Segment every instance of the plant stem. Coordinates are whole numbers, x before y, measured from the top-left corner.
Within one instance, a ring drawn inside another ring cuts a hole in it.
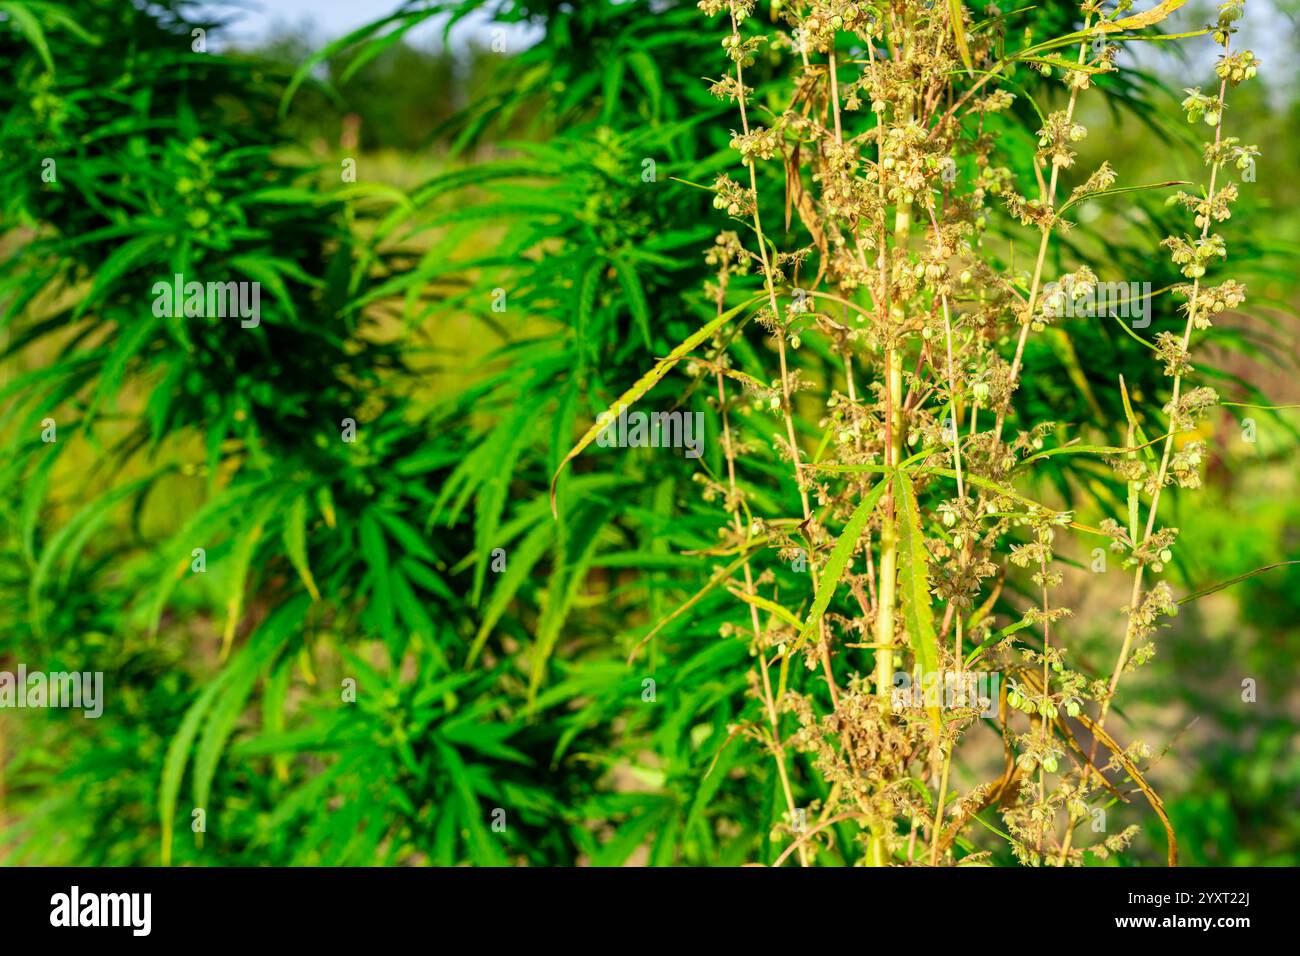
[[[1104,729],[1110,706],[1127,662],[1135,635],[1135,621],[1142,594],[1145,564],[1140,561],[1135,570],[1125,634],[1105,697],[1102,701],[1097,723],[1098,729]],[[1173,422],[1164,443],[1151,503],[1141,545],[1147,545],[1153,533],[1161,494],[1166,480],[1174,439]],[[1217,103],[1218,121],[1215,128],[1216,159],[1211,165],[1207,197],[1211,201],[1216,194],[1217,176],[1222,163],[1218,158],[1217,148],[1221,145],[1227,82],[1226,78],[1221,80]],[[1189,302],[1188,315],[1181,342],[1183,353],[1187,352],[1195,325],[1201,280],[1199,276],[1194,278]],[[1099,740],[1094,734],[1087,763],[1083,769],[1080,786],[1085,787],[1092,774]],[[1180,371],[1174,378],[1169,408],[1175,410],[1180,397],[1183,377]],[[1067,863],[1074,830],[1071,826],[1065,835],[1059,860],[1060,865]],[[1208,237],[1212,216],[1207,212],[1201,235],[1202,240]],[[1230,43],[1224,43],[1224,55],[1228,55]]]
[[[1010,387],[1013,391],[1017,383],[1029,331],[1040,288],[1045,259],[1054,224],[1048,223],[1042,227],[1039,247],[1026,310],[1027,319],[1022,325],[1009,377]],[[1060,166],[1054,163],[1046,192],[1043,198],[1049,211],[1054,209],[1055,197],[1059,181]],[[1078,98],[1078,88],[1072,88],[1065,114],[1065,124],[1067,128],[1072,122]],[[995,422],[995,438],[1000,441],[1010,400],[1008,395],[1008,404],[998,411]],[[1088,45],[1086,41],[1080,44],[1077,61],[1081,65],[1085,62]],[[1083,32],[1087,32],[1091,25],[1091,13],[1085,17]],[[1034,169],[1038,170],[1037,160]]]
[[[760,645],[762,631],[756,605],[750,603],[750,609],[755,645],[758,649],[765,706],[768,714],[779,776],[791,821],[795,820],[796,810],[786,766],[784,747],[780,738],[779,719],[772,691],[766,656]],[[724,375],[719,370],[716,374],[719,402],[719,408],[723,429],[723,443],[728,473],[729,490],[732,501],[736,500],[737,490],[735,470],[735,453],[732,444],[726,403]],[[746,593],[752,597],[756,592],[752,570],[747,560],[743,565]],[[738,511],[733,511],[732,516],[737,532],[743,534],[744,528]],[[725,289],[725,280],[720,285],[718,300],[718,313],[722,314],[722,300]],[[806,850],[800,845],[799,858],[801,866],[808,866]]]
[[[800,496],[804,523],[811,541],[813,534],[810,500],[802,476],[802,463],[792,416],[792,396],[786,356],[784,327],[778,328],[776,336],[782,389],[782,409],[794,470],[796,485]],[[759,213],[758,188],[755,164],[751,161],[746,163],[749,171],[753,204],[753,222],[759,246],[762,267],[774,323],[781,326],[781,313],[775,290],[775,280]],[[838,707],[838,691],[830,661],[828,636],[825,621],[819,622],[820,651],[821,661],[833,704]],[[737,97],[743,132],[748,136],[750,129],[748,121],[744,91],[743,70],[740,62],[736,61]],[[810,553],[807,564],[814,594],[819,586],[815,561]],[[740,39],[734,14],[731,19],[733,36]]]
[[[892,490],[885,496],[885,515],[881,529],[881,548],[876,625],[875,629],[876,643],[881,646],[876,655],[876,689],[888,709],[894,669],[893,653],[897,570],[897,533],[895,525],[895,505]],[[902,356],[896,348],[887,352],[888,380],[888,410],[886,464],[895,467],[901,459],[902,437]]]

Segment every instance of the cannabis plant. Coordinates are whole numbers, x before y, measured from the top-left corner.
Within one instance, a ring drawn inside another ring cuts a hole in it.
[[[1214,365],[1215,356],[1274,347],[1258,329],[1224,321],[1286,265],[1275,242],[1226,228],[1250,219],[1255,150],[1222,134],[1226,93],[1257,69],[1233,41],[1234,3],[1204,30],[1164,34],[1179,3],[987,8],[937,3],[705,2],[678,0],[414,0],[312,55],[292,76],[255,57],[212,53],[184,3],[14,2],[0,10],[0,210],[1,441],[0,670],[19,660],[112,674],[103,721],[1,719],[3,860],[123,864],[767,864],[1092,863],[1138,839],[1105,820],[1117,801],[1149,801],[1155,832],[1184,822],[1151,789],[1148,756],[1116,720],[1187,568],[1168,515],[1217,454],[1207,429],[1184,430],[1213,407],[1209,380],[1258,407],[1269,399]],[[408,190],[376,181],[367,159],[298,142],[325,96],[342,105],[415,27],[488,15],[492,26],[527,24],[528,45],[492,45],[489,88],[438,128],[365,133],[448,144],[437,174]],[[1176,147],[1213,135],[1203,183],[1147,182],[1085,135],[1083,118],[1109,110]],[[260,283],[263,311],[251,327],[150,307],[153,283],[178,276]],[[1217,88],[1173,95],[1124,48],[1221,43]],[[643,412],[706,423],[689,455],[626,446],[626,423]],[[1091,606],[1068,618],[1072,567],[1107,568],[1132,596],[1124,620]],[[1083,646],[1083,627],[1113,629],[1104,661]],[[1221,274],[1219,230],[1232,240],[1235,283]]]
[[[15,82],[4,91],[0,143],[8,240],[0,272],[4,357],[17,372],[4,385],[3,637],[0,659],[70,665],[111,674],[104,723],[24,721],[16,738],[24,755],[8,775],[20,818],[2,849],[25,860],[128,864],[243,860],[313,863],[569,859],[577,853],[558,819],[571,777],[548,767],[558,739],[581,744],[587,733],[558,719],[528,728],[514,706],[514,676],[499,662],[461,674],[465,590],[450,567],[472,546],[461,524],[433,537],[422,530],[462,455],[458,422],[416,397],[419,379],[403,349],[377,332],[376,292],[405,261],[372,241],[384,190],[272,159],[293,144],[274,124],[283,83],[204,48],[205,24],[186,20],[179,3],[150,10],[86,0],[74,16],[49,4],[9,4],[1,42]],[[257,284],[265,293],[259,313],[238,322],[204,313],[170,288],[194,280]],[[490,810],[508,806],[510,827],[494,831]]]
[[[1138,786],[1166,827],[1171,864],[1178,850],[1160,800],[1143,777],[1144,746],[1117,741],[1105,728],[1123,676],[1149,658],[1161,618],[1178,610],[1173,589],[1158,576],[1172,560],[1178,529],[1162,525],[1159,504],[1168,486],[1196,488],[1208,450],[1190,434],[1218,400],[1213,388],[1188,383],[1192,338],[1244,301],[1243,284],[1212,272],[1226,255],[1223,224],[1257,150],[1223,133],[1227,90],[1255,76],[1256,58],[1231,44],[1242,3],[1226,2],[1205,31],[1220,47],[1217,91],[1187,90],[1187,118],[1210,129],[1204,184],[1168,196],[1193,218],[1194,231],[1163,242],[1186,280],[1171,291],[1183,301],[1180,328],[1143,339],[1133,327],[1113,362],[1122,371],[1155,355],[1169,384],[1160,416],[1135,406],[1122,373],[1112,382],[1126,418],[1083,428],[1027,415],[1018,400],[1031,343],[1069,314],[1144,328],[1136,305],[1149,288],[1125,283],[1122,301],[1111,301],[1103,262],[1049,272],[1049,252],[1078,208],[1186,183],[1122,184],[1122,162],[1076,171],[1076,146],[1087,134],[1075,109],[1098,89],[1125,45],[1141,41],[1181,3],[1169,0],[1142,14],[1092,1],[1081,5],[1082,27],[1044,39],[1016,36],[1013,13],[972,17],[962,3],[779,3],[771,29],[758,24],[753,0],[701,0],[701,11],[720,20],[725,63],[710,92],[735,108],[731,136],[739,173],[721,172],[709,186],[715,207],[732,219],[707,252],[714,317],[627,389],[566,456],[573,459],[678,364],[717,410],[724,464],[696,475],[719,520],[716,543],[699,553],[723,561],[704,589],[728,591],[737,608],[718,638],[748,646],[753,713],[731,730],[762,745],[778,770],[786,846],[772,862],[841,859],[871,864],[977,863],[988,857],[966,835],[982,810],[998,807],[1014,857],[1027,865],[1076,864],[1125,849],[1137,827],[1088,841],[1084,825],[1126,781]],[[1105,544],[1132,574],[1131,594],[1109,669],[1091,673],[1072,652],[1071,610],[1060,601],[1060,548],[1074,536]],[[1018,489],[1040,463],[1065,455],[1098,458],[1122,480],[1127,507],[1093,526]],[[1029,69],[1061,84],[1057,107],[1039,115],[1032,164],[1018,176],[1003,151],[1010,108],[1024,94],[1014,78]],[[981,718],[998,729],[1005,756],[1001,773],[960,793],[952,774]],[[755,83],[752,67],[776,51],[790,68],[783,101]],[[1001,620],[999,596],[1014,583],[1031,599],[1014,620]],[[764,350],[734,348],[740,327],[761,326]],[[759,169],[780,167],[784,194],[765,195]],[[800,361],[809,350],[834,357],[827,367]],[[1097,442],[1119,427],[1123,443]]]

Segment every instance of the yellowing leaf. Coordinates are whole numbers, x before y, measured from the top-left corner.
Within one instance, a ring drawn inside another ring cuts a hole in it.
[[[729,321],[763,297],[759,295],[720,315],[706,324],[677,346],[628,389],[600,416],[562,460],[551,481],[550,496],[553,515],[557,515],[556,506],[556,483],[565,466],[593,442],[606,426],[609,416],[618,414],[621,407],[629,407],[641,398],[656,384],[683,358]]]
[[[750,594],[736,587],[728,587],[729,592],[738,599],[768,612],[794,627],[798,628],[803,625],[796,616],[775,602],[756,594]]]
[[[1150,10],[1117,21],[1100,23],[1098,27],[1102,32],[1112,32],[1138,29],[1153,25],[1163,21],[1175,11],[1186,4],[1187,0],[1163,0],[1158,5]]]
[[[965,31],[963,20],[963,9],[962,0],[949,0],[950,16],[955,40],[961,60],[968,71],[973,69],[973,63]]]
[[[305,494],[296,497],[290,506],[287,514],[283,531],[283,538],[288,556],[314,601],[320,601],[320,595],[308,563],[306,548],[306,499]]]
[[[332,494],[328,486],[322,486],[317,493],[317,500],[324,520],[328,528],[333,529],[336,527],[336,514]]]

